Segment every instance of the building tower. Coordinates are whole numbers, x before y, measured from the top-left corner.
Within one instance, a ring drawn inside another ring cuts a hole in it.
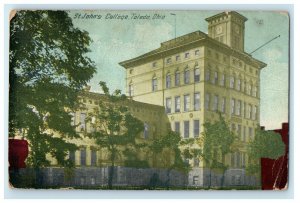
[[[202,123],[213,122],[218,118],[217,111],[221,112],[239,138],[238,145],[239,151],[224,157],[224,161],[231,166],[232,170],[244,168],[247,162],[246,145],[255,135],[255,128],[259,125],[260,83],[259,78],[261,69],[267,65],[244,52],[245,17],[236,12],[224,12],[205,19],[208,23],[208,35],[200,31],[193,32],[162,43],[159,48],[137,57],[120,63],[126,70],[126,82],[128,95],[134,100],[164,106],[173,130],[179,132],[183,138],[199,137],[203,131]],[[203,186],[207,184],[207,171],[204,163],[198,160],[189,160],[194,168],[189,177],[191,185]],[[231,185],[243,184],[241,178],[242,174],[236,171],[231,179]]]

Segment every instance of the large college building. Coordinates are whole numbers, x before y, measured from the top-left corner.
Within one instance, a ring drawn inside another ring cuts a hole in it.
[[[239,150],[222,158],[229,165],[234,172],[231,178],[233,185],[243,184],[245,173],[244,169],[247,163],[246,144],[255,136],[255,128],[259,126],[260,88],[260,71],[267,65],[244,51],[245,23],[248,19],[236,12],[223,12],[205,19],[208,23],[208,34],[198,31],[190,33],[162,43],[159,48],[137,57],[120,63],[126,70],[127,93],[133,100],[158,105],[164,106],[173,130],[179,132],[183,138],[199,137],[203,131],[202,123],[215,121],[218,117],[217,111],[221,113],[229,123],[232,130],[238,136],[237,145]],[[195,167],[189,178],[192,185],[205,185],[208,178],[204,163],[198,160],[190,160],[190,164]]]

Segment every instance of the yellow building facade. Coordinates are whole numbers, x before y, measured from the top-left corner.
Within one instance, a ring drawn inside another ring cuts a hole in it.
[[[203,123],[212,122],[218,118],[217,112],[221,112],[238,138],[236,144],[238,151],[225,157],[225,162],[234,169],[244,168],[247,162],[246,145],[255,136],[255,128],[259,125],[260,119],[260,71],[267,65],[244,51],[245,22],[248,19],[236,12],[224,12],[205,19],[208,23],[208,34],[198,31],[161,43],[159,48],[137,57],[120,63],[126,70],[127,95],[136,101],[163,106],[171,124],[172,130],[179,132],[183,138],[199,137],[203,131]],[[205,167],[203,162],[196,160],[190,160],[190,164],[196,169]],[[204,184],[200,180],[199,185]],[[192,179],[196,176],[192,175]]]

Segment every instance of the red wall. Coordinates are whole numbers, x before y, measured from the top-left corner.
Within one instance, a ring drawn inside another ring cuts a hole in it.
[[[28,143],[26,140],[10,139],[9,140],[9,168],[12,169],[25,168],[26,166],[25,161],[28,155]]]
[[[285,155],[275,160],[274,159],[262,158],[261,161],[261,167],[262,189],[265,190],[282,189],[286,187],[287,186],[288,174],[288,153],[289,145],[288,141],[289,131],[289,127],[288,123],[283,123],[282,125],[282,129],[278,129],[274,130],[276,132],[280,134],[281,134],[282,139],[285,144],[286,148],[285,149]]]

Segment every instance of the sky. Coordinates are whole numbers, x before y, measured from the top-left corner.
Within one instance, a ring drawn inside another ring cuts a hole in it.
[[[126,86],[125,78],[126,76],[125,69],[119,65],[119,62],[133,58],[160,47],[160,43],[175,38],[175,16],[169,13],[176,13],[176,36],[184,35],[198,30],[207,33],[208,24],[204,19],[220,12],[221,11],[111,11],[107,10],[97,11],[85,11],[71,11],[69,14],[73,20],[74,26],[79,28],[88,32],[93,41],[90,46],[91,52],[87,55],[96,63],[97,73],[90,82],[91,87],[91,91],[100,92],[99,81],[105,81],[111,90],[120,89],[124,94]],[[279,35],[281,36],[252,54],[253,57],[266,63],[267,65],[261,72],[260,80],[261,84],[261,95],[260,114],[261,126],[265,126],[267,130],[281,128],[281,122],[288,122],[288,95],[289,73],[289,18],[287,13],[270,11],[243,11],[239,13],[248,18],[245,25],[245,51],[249,53],[273,38]]]

